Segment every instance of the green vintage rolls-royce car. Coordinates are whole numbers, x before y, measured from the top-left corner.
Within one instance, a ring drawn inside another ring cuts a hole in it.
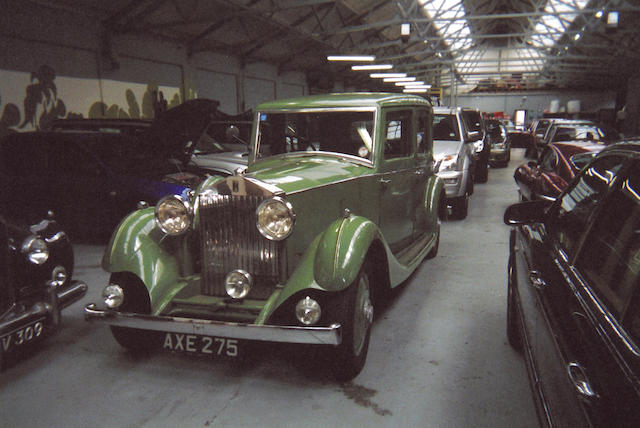
[[[113,234],[103,259],[103,268],[112,274],[103,292],[104,303],[86,305],[87,320],[102,320],[110,324],[114,337],[122,346],[134,350],[162,347],[175,351],[237,357],[245,340],[318,345],[332,358],[332,371],[338,380],[351,379],[361,371],[367,354],[374,309],[387,295],[387,291],[405,281],[424,259],[437,255],[440,233],[440,217],[446,212],[444,184],[433,172],[432,139],[432,106],[423,97],[380,93],[321,95],[265,103],[256,108],[248,170],[229,177],[210,176],[185,198],[176,195],[163,198],[155,208],[141,208],[125,218]]]

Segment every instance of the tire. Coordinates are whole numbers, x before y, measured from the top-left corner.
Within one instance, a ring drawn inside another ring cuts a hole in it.
[[[343,334],[342,343],[331,350],[333,374],[338,381],[344,382],[349,381],[359,374],[364,366],[367,356],[373,319],[372,289],[370,280],[372,272],[366,260],[353,283],[348,287],[345,297],[344,314],[342,318]]]
[[[480,167],[476,174],[475,178],[475,182],[480,183],[486,183],[488,179],[488,165],[487,163],[483,163],[483,164],[478,167]]]
[[[111,275],[110,282],[117,283],[123,288],[125,297],[123,304],[118,310],[122,312],[127,312],[141,314],[149,314],[151,310],[150,302],[147,290],[143,283],[133,274],[125,273],[117,273]],[[110,326],[114,338],[122,347],[136,353],[141,352],[148,352],[160,347],[161,341],[162,333],[153,331],[141,330],[123,327]]]
[[[465,194],[464,196],[456,198],[451,201],[451,218],[461,220],[466,218],[468,214],[469,195]]]
[[[474,185],[474,179],[470,177],[468,179],[467,189],[467,193],[469,196],[473,195],[475,186]]]
[[[522,350],[522,340],[520,334],[518,322],[518,315],[516,307],[514,286],[515,274],[515,269],[512,264],[512,260],[511,256],[509,260],[508,275],[507,310],[507,326],[506,330],[508,342],[516,351],[521,352]]]

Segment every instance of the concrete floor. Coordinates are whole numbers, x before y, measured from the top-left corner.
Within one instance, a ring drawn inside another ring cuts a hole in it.
[[[488,183],[476,186],[467,220],[443,223],[439,255],[425,263],[399,290],[374,325],[368,359],[363,372],[351,383],[339,384],[309,372],[295,362],[296,347],[259,347],[254,355],[242,361],[210,360],[162,352],[146,357],[132,357],[113,341],[108,326],[84,322],[81,310],[86,302],[97,301],[108,276],[99,267],[103,246],[76,246],[76,277],[86,281],[90,289],[85,298],[64,311],[62,329],[27,356],[0,372],[0,427],[332,427],[535,427],[537,423],[523,359],[508,346],[505,334],[506,276],[508,229],[502,222],[503,209],[518,198],[511,173],[523,159],[521,150],[515,150],[508,168],[491,170]]]

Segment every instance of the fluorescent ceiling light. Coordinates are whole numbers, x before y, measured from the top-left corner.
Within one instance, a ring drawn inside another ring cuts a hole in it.
[[[370,65],[354,65],[350,68],[355,71],[362,70],[389,70],[393,68],[393,65],[389,64],[372,64]]]
[[[408,75],[405,73],[371,73],[370,76],[372,78],[384,78],[401,77],[405,77]]]
[[[383,79],[384,82],[405,82],[414,81],[417,79],[414,77],[388,77]]]
[[[398,86],[407,86],[424,85],[424,82],[422,81],[403,81],[399,82],[396,82],[395,85]]]
[[[347,55],[341,56],[343,55],[334,55],[330,56],[327,56],[327,60],[330,61],[365,61],[370,62],[375,60],[375,56],[359,55],[350,55],[352,56]]]
[[[406,88],[402,90],[405,93],[425,93],[429,90],[426,88]]]

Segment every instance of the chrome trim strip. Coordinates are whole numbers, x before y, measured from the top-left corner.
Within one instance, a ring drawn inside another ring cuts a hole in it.
[[[145,315],[97,309],[95,304],[91,303],[85,306],[85,320],[90,321],[104,321],[113,326],[133,328],[156,331],[232,338],[248,340],[288,343],[323,345],[339,345],[342,340],[342,328],[340,324],[333,324],[328,327],[311,327],[260,325],[178,317]]]

